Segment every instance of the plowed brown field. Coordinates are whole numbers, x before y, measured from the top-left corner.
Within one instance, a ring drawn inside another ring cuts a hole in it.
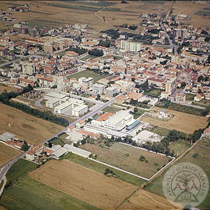
[[[119,205],[129,196],[137,189],[137,187],[128,183],[122,181],[112,177],[107,177],[104,175],[91,169],[90,169],[67,160],[57,161],[53,160],[48,162],[42,166],[38,169],[30,173],[29,176],[41,182],[42,183],[61,191],[69,195],[102,209],[115,209]]]

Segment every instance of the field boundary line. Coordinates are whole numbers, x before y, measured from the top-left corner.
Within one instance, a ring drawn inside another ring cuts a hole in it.
[[[144,180],[149,181],[149,179],[138,175],[127,171],[114,166],[108,164],[94,159],[88,157],[88,159],[96,162],[109,167],[120,171],[126,173],[130,175],[132,175],[136,177],[140,178]]]

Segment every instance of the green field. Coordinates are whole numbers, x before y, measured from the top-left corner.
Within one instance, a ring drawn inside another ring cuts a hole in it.
[[[191,146],[189,142],[187,142],[180,140],[178,140],[174,142],[169,145],[169,147],[170,151],[174,150],[175,152],[176,157],[178,154],[178,156],[184,152],[185,151]]]
[[[210,149],[210,140],[208,139],[206,140],[202,140],[197,144],[195,148],[194,148],[185,156],[179,161],[178,162],[178,163],[183,162],[190,162],[195,164],[199,166],[204,170],[210,180],[210,157],[209,153]],[[159,195],[164,196],[162,189],[162,183],[165,173],[162,174],[162,175],[155,179],[152,183],[147,186],[146,185],[146,190],[147,190],[154,193]],[[210,191],[209,191],[207,196],[205,199],[198,207],[202,209],[209,209],[210,207]],[[196,158],[192,156],[196,153],[198,154],[197,158]]]
[[[111,147],[107,147],[100,143],[95,142],[95,146],[94,144],[89,144],[81,145],[80,147],[92,153],[97,155],[97,160],[101,161],[103,162],[114,166],[130,172],[144,177],[149,178],[153,175],[166,164],[169,162],[170,158],[165,156],[163,156],[153,153],[137,148],[132,147],[124,144],[118,143],[114,143]],[[143,155],[147,161],[140,161],[139,159],[141,155]]]
[[[202,11],[198,11],[195,15],[204,16],[205,15],[206,16],[210,16],[210,12],[207,10],[200,10]]]
[[[43,210],[41,209],[64,210],[68,209],[75,210],[82,209],[86,210],[91,209],[98,209],[90,205],[77,199],[67,195],[59,191],[37,181],[27,176],[24,176],[16,182],[16,183],[5,190],[0,200],[0,205],[8,209],[21,210],[27,210],[38,209]]]
[[[7,181],[7,183],[11,184],[12,183],[20,177],[22,176],[26,173],[36,168],[36,164],[25,160],[23,159],[19,159],[18,161],[11,166],[6,175]]]
[[[186,101],[194,101],[194,98],[196,95],[188,93],[186,95]]]
[[[124,108],[121,108],[113,106],[108,106],[101,111],[106,112],[116,113],[116,112],[121,110]]]
[[[159,89],[154,89],[156,88],[152,89],[148,91],[144,91],[144,95],[153,96],[151,97],[156,97],[160,96],[161,92],[163,91]]]
[[[156,133],[161,136],[167,136],[170,130],[168,129],[157,126],[155,126],[152,130],[152,132]]]
[[[71,153],[69,153],[67,154],[60,159],[67,159],[73,162],[81,165],[94,170],[101,173],[104,173],[107,166],[101,164],[80,156],[75,155]],[[119,179],[126,182],[130,183],[137,186],[141,186],[144,182],[145,184],[145,180],[139,178],[128,174],[111,168],[111,169],[117,175],[118,179]]]
[[[106,77],[105,76],[98,74],[93,71],[89,70],[84,70],[86,71],[82,71],[75,74],[73,74],[67,77],[68,79],[73,78],[79,79],[81,77],[92,77],[94,79],[94,83],[95,83],[102,78]]]
[[[91,59],[96,58],[96,57],[92,55],[88,55],[83,57],[79,60],[86,61],[87,59]]]
[[[202,114],[204,110],[202,109],[198,109],[196,108],[183,105],[174,103],[169,103],[167,106],[164,106],[164,104],[160,105],[161,104],[156,104],[157,107],[166,108],[168,108],[168,105],[169,105],[170,110],[173,110],[186,113],[195,115],[202,116]]]

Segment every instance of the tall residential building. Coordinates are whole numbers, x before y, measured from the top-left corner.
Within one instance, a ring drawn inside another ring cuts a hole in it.
[[[166,92],[170,95],[175,92],[176,88],[177,84],[176,86],[177,78],[175,77],[170,80],[166,82],[165,91]]]
[[[103,94],[105,89],[105,86],[101,84],[94,84],[93,87],[93,92],[97,94]]]
[[[141,44],[140,42],[136,42],[125,40],[121,40],[121,49],[125,51],[137,52],[141,50]]]
[[[53,53],[53,45],[50,43],[49,42],[45,42],[44,45],[44,52],[51,54]]]

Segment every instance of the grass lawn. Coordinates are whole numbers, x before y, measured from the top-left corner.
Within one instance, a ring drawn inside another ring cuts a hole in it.
[[[83,57],[79,60],[86,61],[88,59],[92,60],[92,59],[96,58],[96,57],[92,55],[88,55]]]
[[[204,110],[202,109],[200,109],[192,107],[179,104],[174,103],[170,103],[169,106],[170,110],[180,111],[181,112],[195,115],[202,116],[202,114]],[[169,108],[164,106],[165,105],[156,104],[157,107],[165,108]]]
[[[65,144],[61,139],[57,138],[52,138],[54,139],[50,141],[52,144],[57,145],[64,146]]]
[[[170,151],[174,150],[175,151],[175,155],[179,155],[183,153],[185,151],[191,146],[190,143],[180,140],[176,141],[170,144],[169,147]]]
[[[186,101],[194,101],[194,98],[196,95],[188,93],[186,95]]]
[[[122,169],[147,178],[149,178],[153,175],[166,164],[169,162],[170,158],[143,150],[141,149],[132,147],[124,144],[118,143],[114,143],[111,147],[105,147],[100,145],[102,144],[87,144],[80,146],[82,148],[88,151],[91,151],[92,154],[96,154],[97,156],[97,160],[101,161],[108,164],[115,166]],[[142,154],[148,162],[143,161],[143,162],[138,160]]]
[[[102,78],[105,78],[106,76],[98,74],[93,71],[89,70],[84,70],[86,71],[82,71],[75,74],[71,75],[67,77],[68,79],[73,78],[79,79],[81,77],[92,77],[94,79],[94,83],[95,83]]]
[[[194,148],[188,153],[182,159],[178,161],[178,163],[183,162],[190,162],[195,164],[202,168],[204,170],[210,180],[210,157],[209,153],[210,147],[210,140],[208,139],[206,140],[202,140],[197,144],[195,148]],[[159,195],[164,196],[162,189],[162,183],[165,172],[162,175],[157,178],[150,184],[146,186],[146,190],[147,190],[154,193]],[[207,196],[203,202],[198,206],[198,208],[205,209],[209,209],[210,207],[210,191],[209,191]],[[198,154],[197,158],[195,158],[192,156],[196,153]]]
[[[81,157],[71,153],[69,153],[62,157],[61,156],[61,160],[63,159],[67,159],[73,162],[81,165],[94,170],[101,173],[104,173],[107,166],[101,164],[93,161],[86,158]],[[117,175],[120,180],[124,181],[137,186],[141,186],[144,182],[145,184],[145,180],[143,180],[139,178],[128,174],[111,168],[116,175]]]
[[[106,112],[117,113],[115,112],[119,111],[123,109],[123,106],[122,109],[118,107],[112,106],[108,106],[101,111]]]
[[[151,97],[156,97],[160,96],[160,95],[162,91],[163,90],[157,89],[153,88],[155,89],[148,90],[150,91],[146,91],[145,90],[144,95],[153,96]]]
[[[67,195],[57,190],[39,182],[27,176],[24,176],[13,185],[6,189],[3,194],[0,200],[0,205],[8,209],[23,210],[39,209],[64,210],[68,209],[75,210],[82,209],[86,210],[98,209],[90,205],[77,199]]]
[[[22,154],[21,153],[21,152],[6,145],[2,143],[0,143],[0,166],[2,166],[14,158]]]
[[[168,129],[157,126],[155,126],[152,130],[152,132],[156,133],[161,136],[167,136],[170,130]]]
[[[36,165],[35,163],[30,162],[23,159],[19,159],[17,162],[12,165],[6,174],[7,182],[7,183],[11,183],[18,179],[18,178],[22,176],[29,171],[30,171],[34,169],[35,169]]]

